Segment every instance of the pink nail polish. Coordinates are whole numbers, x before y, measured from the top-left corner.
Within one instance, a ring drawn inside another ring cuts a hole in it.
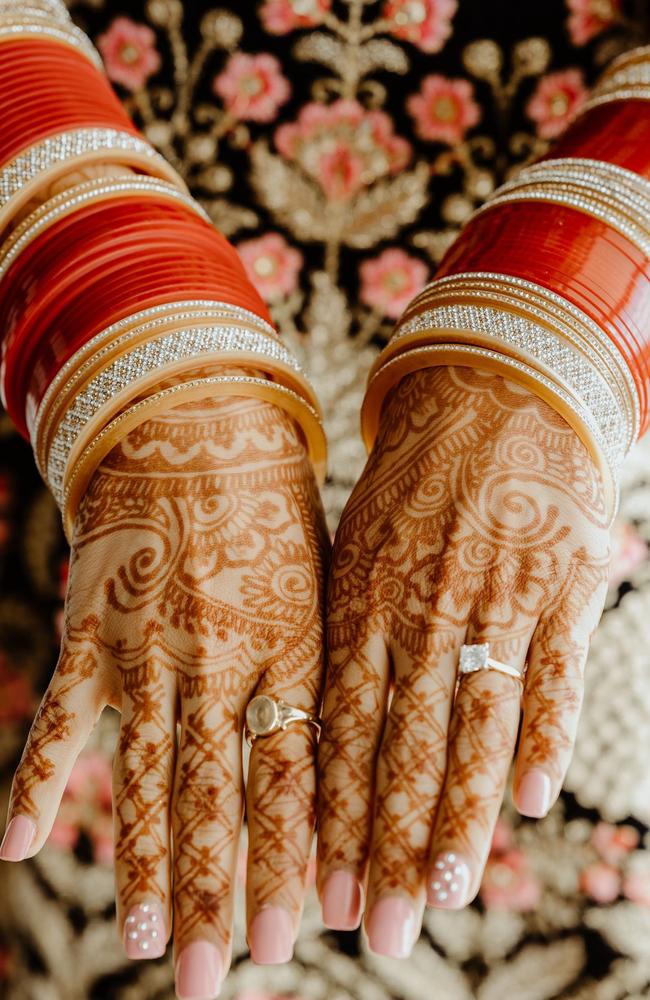
[[[252,960],[259,964],[278,964],[290,961],[293,955],[293,947],[294,935],[293,922],[289,913],[285,909],[275,906],[269,906],[259,911],[252,922],[249,935],[249,943]]]
[[[342,870],[338,870],[329,875],[325,882],[322,893],[322,911],[323,921],[326,927],[338,930],[352,930],[358,927],[361,919],[362,897],[361,887],[357,879],[349,872]]]
[[[535,818],[541,818],[548,812],[551,792],[551,782],[549,777],[542,769],[534,768],[524,773],[519,783],[516,798],[517,808],[521,814]]]
[[[429,905],[440,908],[458,909],[465,905],[470,881],[470,870],[468,865],[462,857],[455,852],[447,851],[437,855],[429,872],[427,883],[427,901]]]
[[[131,908],[125,922],[124,929],[124,946],[127,957],[133,959],[157,958],[163,955],[166,949],[166,934],[163,910],[158,902],[139,904]]]
[[[366,928],[370,949],[378,954],[396,958],[405,958],[409,956],[414,942],[415,926],[415,912],[411,904],[404,897],[394,896],[385,896],[376,902],[369,916]]]
[[[176,992],[179,1000],[213,1000],[219,993],[221,985],[222,971],[222,960],[218,949],[209,942],[199,940],[191,943],[182,950],[177,961],[175,970]]]
[[[24,816],[18,815],[13,817],[7,827],[0,849],[0,859],[3,860],[16,862],[24,860],[35,836],[36,827],[32,820]]]

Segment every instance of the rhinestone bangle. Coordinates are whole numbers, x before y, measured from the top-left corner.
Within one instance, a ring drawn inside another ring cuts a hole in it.
[[[584,353],[602,374],[617,397],[621,413],[626,415],[628,430],[628,449],[637,439],[640,427],[640,402],[635,382],[626,360],[614,343],[598,325],[575,305],[549,289],[521,278],[492,272],[476,272],[451,275],[432,281],[409,305],[396,330],[394,337],[399,336],[402,326],[423,309],[445,299],[453,301],[466,298],[470,300],[488,298],[500,304],[503,308],[518,311],[530,316],[564,336]]]
[[[46,459],[46,481],[57,502],[61,504],[66,470],[74,462],[86,439],[98,421],[107,422],[117,407],[124,407],[137,395],[154,388],[163,378],[196,366],[196,362],[210,362],[216,365],[241,362],[255,362],[283,380],[289,376],[289,388],[302,387],[302,380],[290,377],[301,372],[299,365],[278,339],[228,325],[203,327],[184,327],[137,345],[115,359],[93,377],[75,396],[55,430]]]
[[[310,459],[318,482],[322,485],[326,472],[326,457],[327,451],[325,435],[317,414],[302,397],[281,385],[251,376],[231,375],[198,378],[168,387],[136,403],[113,420],[99,432],[79,458],[66,482],[61,508],[65,533],[69,544],[73,543],[75,517],[80,500],[94,473],[110,450],[133,429],[157,413],[192,400],[230,395],[261,398],[275,404],[289,414],[298,424],[304,436]]]
[[[430,343],[431,339],[448,340],[450,330],[462,332],[465,344],[476,340],[480,346],[490,346],[490,340],[494,343],[493,350],[511,354],[566,386],[589,412],[598,428],[604,452],[613,468],[617,471],[625,455],[629,429],[606,380],[587,358],[555,332],[525,316],[491,306],[453,303],[428,309],[401,327],[399,336],[392,340],[389,347],[395,349],[401,338],[416,334],[410,338],[409,347]],[[389,355],[389,349],[380,355],[379,364],[383,364]]]
[[[84,206],[117,197],[132,196],[148,196],[167,199],[181,203],[211,224],[211,219],[198,202],[170,182],[143,175],[136,175],[132,177],[94,178],[69,188],[43,203],[10,232],[9,236],[0,247],[0,283],[16,258],[30,243],[57,221]]]
[[[90,60],[97,69],[104,73],[104,67],[100,55],[90,41],[87,35],[71,21],[67,24],[59,20],[49,22],[44,18],[39,17],[35,22],[20,14],[11,16],[0,11],[0,44],[4,41],[12,41],[18,38],[24,38],[35,37],[39,39],[47,38],[74,49],[80,52]]]
[[[241,321],[273,336],[277,336],[276,331],[260,317],[244,308],[213,300],[185,300],[153,306],[123,318],[93,336],[72,356],[62,366],[46,390],[37,408],[28,396],[26,410],[26,420],[33,448],[40,431],[40,426],[50,407],[50,403],[59,393],[64,383],[83,365],[88,369],[95,357],[101,360],[106,351],[110,351],[113,343],[125,333],[135,327],[145,330],[154,330],[170,322],[170,318],[192,321],[196,318],[211,317],[216,323],[219,319]]]
[[[103,165],[116,163],[123,166],[132,166],[149,175],[169,181],[185,193],[189,194],[186,184],[174,169],[147,141],[133,134],[109,128],[84,128],[54,135],[24,150],[0,170],[0,235],[7,228],[13,215],[37,193],[39,189],[71,171],[92,162],[99,162]]]
[[[604,488],[606,506],[610,525],[618,510],[618,484],[615,472],[606,456],[599,430],[588,411],[568,392],[555,382],[522,361],[498,353],[490,349],[467,344],[446,342],[415,348],[397,356],[382,366],[368,383],[361,410],[361,430],[366,449],[370,452],[378,431],[383,403],[390,390],[407,374],[428,367],[462,365],[491,371],[524,386],[544,400],[564,418],[584,443],[598,468]]]
[[[16,12],[24,16],[35,14],[46,14],[58,21],[62,21],[67,24],[71,19],[68,11],[64,3],[59,0],[27,0],[23,3],[18,0],[0,0],[0,11],[7,11]]]

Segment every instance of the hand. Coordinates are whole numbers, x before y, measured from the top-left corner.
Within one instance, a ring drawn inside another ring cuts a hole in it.
[[[464,367],[439,367],[406,376],[386,402],[379,437],[344,512],[335,541],[328,604],[328,664],[324,710],[325,728],[319,751],[320,785],[318,882],[327,926],[350,929],[359,923],[367,881],[365,926],[372,951],[404,958],[418,936],[425,898],[431,906],[455,908],[469,903],[479,888],[517,737],[522,695],[521,681],[493,670],[464,675],[454,700],[460,644],[490,641],[490,656],[521,669],[528,660],[523,701],[523,723],[515,767],[515,802],[525,816],[543,816],[559,793],[570,758],[583,691],[583,674],[590,638],[601,616],[607,589],[609,540],[601,479],[585,447],[567,423],[544,401],[500,376]]]
[[[85,493],[75,524],[60,657],[14,778],[9,814],[13,824],[3,856],[34,856],[47,839],[73,762],[106,703],[121,711],[121,727],[114,765],[115,862],[118,925],[130,958],[161,955],[173,925],[178,995],[215,995],[230,961],[233,899],[243,802],[241,743],[245,708],[253,693],[267,693],[315,713],[320,705],[324,576],[329,543],[315,479],[293,421],[275,406],[256,399],[233,398],[185,404],[142,424],[107,456]],[[265,963],[289,959],[297,932],[315,813],[315,733],[311,726],[298,723],[283,732],[256,740],[251,755],[247,792],[249,843],[247,887],[248,935],[254,959]]]

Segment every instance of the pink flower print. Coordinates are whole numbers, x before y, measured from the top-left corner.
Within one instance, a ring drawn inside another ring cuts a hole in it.
[[[329,105],[311,103],[303,107],[296,121],[280,126],[275,133],[276,147],[283,157],[299,164],[305,172],[315,180],[330,201],[343,201],[350,199],[382,177],[399,172],[408,162],[411,155],[410,143],[394,134],[392,120],[382,111],[366,111],[356,100],[340,99]]]
[[[480,894],[486,908],[511,910],[521,912],[533,911],[538,904],[541,894],[541,886],[538,880],[530,870],[527,856],[520,849],[512,849],[500,855],[489,858],[484,873]]]
[[[622,889],[624,896],[632,902],[642,906],[650,907],[650,872],[646,871],[640,871],[638,872],[631,872],[624,877],[623,882]]]
[[[587,95],[582,72],[577,69],[569,69],[550,74],[540,79],[534,92],[526,107],[527,114],[536,123],[537,133],[541,138],[552,139],[561,134],[585,100]]]
[[[481,115],[480,106],[473,100],[473,87],[469,81],[461,79],[451,79],[433,73],[423,79],[420,92],[411,96],[407,102],[407,109],[414,119],[417,133],[423,139],[443,142],[453,145],[462,141],[467,131],[479,122]]]
[[[387,0],[383,9],[383,16],[389,23],[389,30],[394,36],[410,42],[422,50],[429,53],[437,52],[442,49],[452,30],[451,21],[457,9],[457,0]]]
[[[149,77],[160,70],[161,58],[155,47],[156,37],[152,29],[146,25],[136,23],[127,17],[119,16],[113,21],[107,31],[98,37],[97,46],[102,56],[108,77],[132,91],[142,89]]]
[[[237,119],[261,122],[270,122],[276,117],[279,107],[289,99],[291,92],[290,84],[281,72],[280,62],[272,55],[267,53],[252,55],[238,52],[231,55],[222,72],[213,80],[213,89],[223,100],[227,111]]]
[[[602,905],[608,904],[617,899],[621,888],[621,876],[618,869],[602,861],[597,861],[584,868],[580,874],[580,889],[593,900]]]
[[[331,7],[331,0],[266,0],[260,11],[260,17],[265,28],[269,33],[279,35],[286,34],[297,29],[311,28],[321,23],[325,14]]]
[[[300,252],[289,245],[279,233],[269,233],[259,238],[241,242],[237,248],[249,278],[265,301],[271,302],[289,294],[297,288],[298,275],[303,264],[303,258]]]
[[[49,842],[62,849],[70,850],[74,848],[83,830],[92,842],[95,861],[111,865],[113,858],[112,785],[112,773],[110,761],[106,755],[98,751],[87,751],[79,757],[72,770],[62,800],[61,805],[49,837]]]
[[[595,827],[590,841],[603,859],[610,864],[617,864],[629,853],[637,847],[641,836],[634,827],[627,825],[617,826],[600,820]]]
[[[363,302],[393,319],[397,319],[413,298],[422,290],[428,275],[428,267],[418,259],[397,248],[389,248],[376,257],[364,261],[360,267],[361,286],[360,297]]]
[[[621,9],[619,0],[567,0],[567,6],[570,13],[567,23],[570,39],[574,45],[583,45],[612,25],[618,17]]]
[[[612,526],[611,541],[611,550],[612,554],[609,571],[609,585],[612,589],[617,587],[625,580],[629,580],[634,571],[648,558],[648,548],[645,540],[641,538],[632,525],[617,518]]]

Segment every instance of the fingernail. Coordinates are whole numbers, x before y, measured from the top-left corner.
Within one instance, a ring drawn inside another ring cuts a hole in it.
[[[132,959],[155,958],[162,956],[166,949],[166,936],[163,911],[158,902],[139,904],[131,908],[125,922],[124,931],[124,946],[127,957]]]
[[[180,1000],[211,1000],[219,994],[222,975],[222,962],[220,954],[217,948],[209,942],[199,940],[191,943],[182,950],[177,961],[175,970],[176,992]]]
[[[438,854],[430,870],[427,885],[427,901],[429,905],[441,908],[457,909],[465,905],[470,881],[470,870],[463,858],[454,852],[447,851]]]
[[[293,922],[289,913],[285,909],[275,906],[269,906],[261,910],[255,917],[251,925],[249,937],[250,952],[252,960],[259,964],[278,964],[290,961],[293,955],[293,941],[294,937]]]
[[[15,862],[24,860],[36,833],[36,827],[32,820],[24,816],[18,815],[13,817],[8,825],[0,847],[0,859]]]
[[[368,943],[372,951],[381,955],[397,958],[405,958],[409,956],[413,945],[415,932],[415,911],[406,899],[396,896],[387,896],[378,900],[371,911],[367,924]]]
[[[551,792],[551,782],[549,777],[543,770],[535,768],[524,773],[519,783],[516,801],[518,811],[524,815],[536,818],[541,818],[548,812]]]
[[[323,921],[326,927],[337,930],[352,930],[358,927],[361,919],[362,896],[361,887],[357,879],[350,872],[339,870],[332,873],[326,880],[323,888],[321,900]]]

